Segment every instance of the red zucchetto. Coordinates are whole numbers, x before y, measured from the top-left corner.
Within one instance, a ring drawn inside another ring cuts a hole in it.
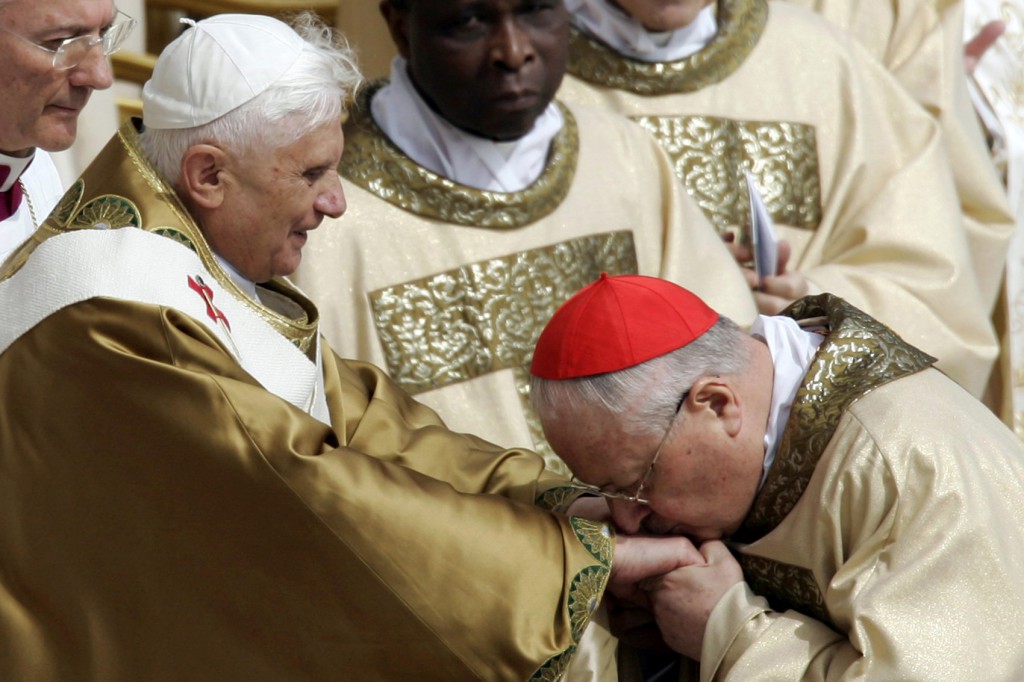
[[[531,374],[544,379],[571,379],[622,370],[683,347],[703,334],[719,319],[718,314],[693,293],[673,283],[656,278],[636,275],[609,276],[603,272],[598,280],[580,290],[557,310],[538,339],[531,367]]]

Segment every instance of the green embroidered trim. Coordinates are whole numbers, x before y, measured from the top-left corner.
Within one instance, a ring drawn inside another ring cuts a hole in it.
[[[562,679],[566,672],[571,661],[577,650],[577,646],[571,646],[564,651],[550,658],[529,678],[530,682],[557,682]]]
[[[65,224],[66,229],[70,230],[85,229],[93,229],[104,225],[106,229],[117,229],[127,227],[141,227],[142,223],[141,214],[137,206],[126,198],[114,195],[107,194],[91,199],[71,214],[70,218]]]
[[[535,500],[535,506],[537,506],[550,511],[563,512],[577,499],[583,494],[583,491],[570,486],[557,486],[548,489],[541,493]]]
[[[680,115],[676,116],[642,116],[633,118],[654,136],[671,159],[676,174],[720,233],[740,228],[742,241],[749,243],[750,214],[744,171],[752,173],[762,194],[767,209],[776,223],[811,230],[817,229],[822,217],[818,156],[814,127],[802,124],[781,122],[738,121],[721,117]]]
[[[339,170],[345,178],[382,199],[408,212],[450,223],[474,227],[502,229],[519,227],[533,223],[556,210],[568,194],[576,169],[579,144],[577,124],[569,110],[557,102],[566,123],[553,142],[543,174],[530,186],[521,192],[505,193],[480,190],[451,181],[415,163],[390,141],[373,120],[370,111],[370,99],[387,81],[378,81],[361,91],[358,104],[345,128],[346,148]]]
[[[595,521],[581,517],[570,517],[570,522],[579,540],[591,555],[600,562],[602,566],[610,568],[612,558],[614,533],[608,524]]]
[[[591,566],[580,571],[574,578],[569,590],[568,606],[573,640],[578,643],[595,610],[599,605],[610,574],[609,569],[602,566]]]
[[[605,44],[574,29],[570,32],[570,55],[567,71],[574,76],[594,84],[647,96],[693,92],[722,81],[736,71],[751,53],[764,31],[768,16],[768,3],[764,0],[718,0],[718,34],[708,46],[688,58],[671,62],[643,62],[624,57]]]
[[[73,184],[63,196],[51,214],[50,219],[60,227],[66,227],[77,210],[84,194],[85,184],[83,180],[79,179]]]

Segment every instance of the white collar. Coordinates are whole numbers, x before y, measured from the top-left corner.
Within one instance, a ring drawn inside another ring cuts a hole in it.
[[[824,338],[821,334],[802,329],[793,318],[781,316],[760,316],[752,324],[750,334],[765,340],[773,362],[774,372],[772,399],[764,440],[765,452],[761,484],[762,486],[772,465],[796,395]]]
[[[10,190],[32,162],[35,156],[35,149],[29,156],[22,157],[16,157],[0,153],[0,167],[5,167],[10,169],[6,178],[0,184],[0,192],[6,192]]]
[[[254,301],[261,302],[257,292],[256,283],[246,278],[225,259],[218,254],[214,254],[217,261],[241,291]]]
[[[432,110],[415,89],[407,73],[406,60],[399,56],[392,61],[390,82],[373,96],[370,108],[373,118],[390,140],[415,162],[450,180],[479,189],[500,192],[515,192],[523,190],[538,179],[545,169],[551,142],[565,123],[557,106],[551,103],[538,118],[530,132],[513,142],[498,142],[475,136],[456,127]]]
[[[716,7],[714,3],[701,10],[691,24],[676,30],[663,32],[651,32],[644,28],[641,23],[607,0],[566,0],[565,4],[572,16],[572,21],[577,28],[605,43],[624,56],[647,62],[666,62],[680,60],[701,50],[713,39],[717,32]]]

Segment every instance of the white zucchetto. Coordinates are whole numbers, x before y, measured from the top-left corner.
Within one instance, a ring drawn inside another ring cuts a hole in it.
[[[167,46],[158,59],[152,77],[143,87],[143,123],[150,129],[179,129],[196,127],[210,122],[248,102],[279,80],[293,66],[307,43],[287,24],[267,16],[223,13],[198,22],[182,19],[192,26]]]

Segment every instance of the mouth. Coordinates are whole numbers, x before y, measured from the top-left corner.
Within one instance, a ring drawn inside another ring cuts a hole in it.
[[[493,99],[495,106],[501,109],[512,111],[532,108],[537,103],[539,96],[536,92],[529,90],[520,90],[509,90],[498,93]]]
[[[78,116],[82,110],[84,105],[73,105],[51,104],[46,107],[58,114],[72,116]]]

